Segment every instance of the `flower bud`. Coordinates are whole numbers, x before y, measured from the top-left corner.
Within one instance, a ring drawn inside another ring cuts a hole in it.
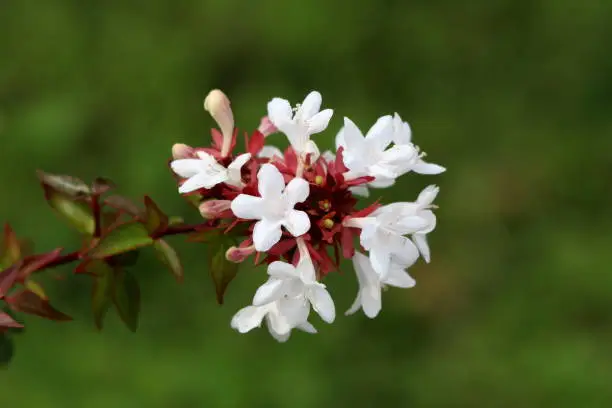
[[[223,212],[229,210],[231,205],[231,200],[213,200],[215,199],[202,202],[199,207],[199,211],[203,218],[210,219],[216,218],[220,216]]]
[[[229,152],[233,135],[234,122],[233,113],[230,106],[230,102],[226,95],[221,91],[216,89],[209,92],[204,101],[204,109],[209,112],[220,128],[223,135],[223,144],[221,153],[222,157],[226,157]]]
[[[241,263],[252,254],[255,252],[255,247],[253,245],[246,247],[238,247],[234,246],[229,248],[226,253],[226,259],[231,262],[236,263]]]
[[[271,121],[268,116],[264,116],[261,120],[258,130],[264,137],[266,137],[271,134],[276,133],[278,130],[275,126]]]
[[[172,157],[176,160],[180,159],[184,159],[192,156],[194,152],[194,149],[190,146],[180,143],[178,143],[173,145],[172,150]]]

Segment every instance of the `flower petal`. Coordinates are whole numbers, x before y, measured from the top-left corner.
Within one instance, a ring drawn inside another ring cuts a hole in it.
[[[372,181],[373,182],[368,183],[369,186],[375,188],[386,188],[391,186],[395,184],[395,178],[391,178],[377,177],[376,180]]]
[[[402,267],[398,266],[393,266],[390,271],[387,277],[383,282],[388,285],[401,288],[410,288],[415,286],[416,282]]]
[[[412,135],[411,129],[408,123],[403,121],[399,115],[395,112],[393,120],[393,142],[397,145],[410,144]]]
[[[181,177],[186,178],[192,177],[201,172],[202,168],[201,164],[201,160],[195,159],[178,159],[180,160],[175,160],[170,163],[171,168],[175,173]]]
[[[285,186],[285,183],[282,175],[278,169],[272,164],[267,163],[262,165],[258,173],[258,189],[261,196],[265,198],[276,199],[280,197]]]
[[[365,140],[359,128],[349,118],[345,117],[344,120],[343,136],[346,150],[359,150],[363,147]]]
[[[245,333],[257,327],[260,327],[263,318],[267,312],[267,308],[263,307],[249,306],[238,311],[233,317],[231,321],[231,327],[240,332],[241,333]]]
[[[258,252],[263,252],[267,251],[279,241],[282,235],[281,227],[281,223],[277,221],[270,221],[266,219],[262,219],[255,224],[253,232],[253,240],[255,248]]]
[[[254,296],[253,301],[253,306],[259,306],[264,305],[270,303],[279,299],[283,296],[283,291],[284,281],[280,279],[271,278],[258,288]]]
[[[419,174],[426,175],[434,175],[442,173],[446,171],[446,168],[442,166],[436,164],[430,163],[420,160],[413,166],[413,171]]]
[[[361,185],[362,186],[358,186],[350,187],[349,190],[350,190],[352,194],[364,197],[369,197],[369,191],[368,187]]]
[[[275,127],[282,131],[284,131],[283,129],[286,125],[291,123],[293,118],[293,113],[292,108],[290,104],[287,100],[280,98],[274,98],[267,104],[268,112],[268,117]]]
[[[312,334],[316,334],[317,332],[316,328],[309,322],[307,321],[297,326],[296,327],[296,328],[308,333]]]
[[[270,312],[266,316],[267,324],[271,334],[276,338],[275,333],[282,336],[287,334],[291,331],[293,327],[285,317],[280,312],[278,308],[277,302],[271,304]]]
[[[342,127],[338,132],[335,139],[335,144],[336,150],[340,148],[341,147],[345,147],[344,131],[344,127]]]
[[[324,285],[319,284],[315,285],[312,285],[309,292],[309,299],[312,305],[313,309],[324,321],[328,323],[332,323],[335,319],[335,306],[332,297],[326,289]]]
[[[314,116],[319,112],[322,101],[322,95],[317,91],[311,91],[305,98],[302,103],[299,107],[296,113],[296,117],[298,117],[304,120],[308,120]]]
[[[439,192],[439,188],[435,185],[429,185],[421,191],[417,199],[417,203],[422,207],[429,206],[434,201],[436,197]]]
[[[353,264],[356,272],[360,287],[359,292],[359,297],[362,308],[367,317],[374,318],[381,311],[381,291],[380,282],[377,274],[374,270],[368,257],[360,253],[355,253],[353,260]]]
[[[304,202],[308,198],[310,191],[309,183],[305,179],[301,178],[293,178],[288,184],[285,189],[284,193],[292,209],[296,205],[294,204]]]
[[[353,303],[349,309],[345,312],[345,316],[351,315],[357,312],[361,307],[361,291],[359,290]]]
[[[280,261],[273,261],[268,267],[268,275],[275,278],[280,279],[294,279],[299,278],[299,274],[296,268],[292,264]]]
[[[413,234],[412,238],[422,256],[425,261],[425,262],[429,263],[430,261],[430,251],[426,236],[425,234],[419,234]]]
[[[258,157],[265,158],[270,158],[274,157],[283,158],[283,154],[281,150],[274,146],[268,145],[267,146],[263,146],[258,155]]]
[[[235,216],[239,218],[248,219],[261,219],[265,209],[265,204],[263,198],[259,197],[252,196],[244,194],[239,194],[231,203],[231,209]]]
[[[379,151],[383,151],[391,142],[393,134],[393,119],[390,115],[386,115],[379,118],[366,134],[365,138],[369,146]]]
[[[419,256],[419,251],[415,244],[411,240],[407,239],[403,239],[402,244],[398,251],[394,252],[392,255],[392,262],[398,266],[404,268],[412,266],[418,260]]]
[[[250,159],[252,154],[248,153],[244,153],[246,154],[242,154],[235,158],[232,162],[228,167],[228,169],[236,170],[240,170]]]
[[[186,180],[179,188],[179,193],[188,193],[199,189],[204,188],[208,189],[221,182],[225,181],[227,175],[222,173],[218,173],[212,176],[205,173],[200,173]]]
[[[319,133],[327,128],[333,114],[333,109],[326,109],[316,114],[309,120],[308,125],[308,134],[314,134]]]
[[[305,212],[296,210],[288,211],[285,217],[282,221],[283,226],[295,237],[301,236],[302,235],[309,231],[311,226],[309,217]]]
[[[369,256],[372,267],[380,277],[384,277],[388,274],[391,260],[391,255],[388,249],[383,243],[378,243],[378,245],[373,246],[369,252]]]

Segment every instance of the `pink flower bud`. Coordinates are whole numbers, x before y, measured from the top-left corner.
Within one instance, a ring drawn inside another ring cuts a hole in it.
[[[271,134],[276,133],[278,130],[270,120],[268,116],[264,116],[261,120],[260,124],[258,128],[258,131],[266,137]]]
[[[223,143],[221,153],[222,157],[226,157],[228,155],[230,148],[233,134],[234,122],[233,113],[231,109],[230,102],[226,95],[221,91],[216,89],[209,92],[204,101],[204,109],[210,113],[210,114],[217,123],[223,135]]]
[[[175,160],[188,158],[193,156],[194,152],[194,149],[190,146],[180,143],[178,143],[173,145],[172,150],[172,156]]]
[[[201,203],[199,207],[199,211],[203,218],[211,219],[219,217],[223,212],[230,210],[231,202],[230,200],[208,200]]]
[[[236,263],[241,263],[252,254],[255,252],[255,247],[253,245],[246,247],[238,247],[234,246],[229,248],[226,253],[226,259],[231,262]]]

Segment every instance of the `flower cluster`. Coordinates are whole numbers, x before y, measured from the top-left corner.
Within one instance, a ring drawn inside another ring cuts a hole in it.
[[[179,178],[179,192],[196,198],[201,215],[210,220],[209,227],[240,238],[236,245],[228,248],[225,254],[227,261],[239,263],[254,255],[255,262],[266,264],[269,278],[256,292],[251,304],[236,313],[230,325],[242,334],[260,326],[264,318],[273,337],[280,341],[286,341],[294,328],[315,334],[316,330],[308,320],[311,308],[327,323],[333,322],[336,314],[334,303],[322,280],[329,273],[338,269],[342,258],[352,260],[360,288],[354,303],[345,314],[351,314],[361,309],[372,319],[381,311],[381,290],[388,285],[407,289],[416,283],[405,271],[421,257],[428,263],[431,255],[426,236],[437,226],[433,203],[439,188],[432,185],[424,189],[414,202],[400,202],[384,205],[377,203],[359,209],[357,196],[368,196],[371,190],[392,186],[397,178],[407,173],[438,174],[445,171],[444,167],[424,161],[425,154],[412,142],[411,127],[397,114],[380,117],[365,135],[353,121],[345,117],[343,126],[336,136],[336,152],[321,152],[311,137],[327,129],[333,114],[331,109],[321,110],[322,96],[314,90],[295,109],[286,99],[274,98],[268,103],[267,112],[258,129],[245,137],[245,151],[240,154],[234,153],[238,131],[234,127],[234,119],[228,98],[220,90],[214,90],[205,98],[204,107],[216,121],[221,131],[212,129],[213,146],[196,148],[181,144],[174,145],[170,167]],[[289,141],[289,147],[282,151],[265,143],[269,136],[282,132]]]

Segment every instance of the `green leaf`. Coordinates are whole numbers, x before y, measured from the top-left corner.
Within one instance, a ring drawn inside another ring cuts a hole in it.
[[[113,297],[113,301],[116,307],[118,313],[121,319],[132,332],[136,331],[138,326],[140,309],[140,290],[138,282],[132,274],[124,270],[120,270],[115,276],[115,281]]]
[[[209,267],[211,276],[215,286],[217,302],[223,305],[225,291],[230,283],[235,277],[238,272],[239,266],[238,264],[228,261],[225,256],[226,251],[231,247],[232,241],[223,235],[219,235],[215,241],[209,243],[209,249],[210,265]]]
[[[14,355],[14,344],[12,338],[6,333],[0,333],[0,367],[6,367],[11,361]]]
[[[63,175],[56,175],[39,171],[38,172],[38,178],[44,185],[48,186],[57,191],[68,195],[74,197],[88,195],[91,193],[91,189],[86,183],[79,179],[71,176]]]
[[[43,187],[46,199],[49,204],[56,212],[73,226],[80,232],[85,234],[92,235],[95,229],[95,221],[91,207],[88,202],[70,195],[54,188],[53,186],[43,183]]]
[[[179,283],[183,281],[184,277],[184,270],[178,255],[174,248],[169,245],[166,241],[159,239],[154,244],[154,248],[158,257],[162,263],[164,263],[175,277]]]
[[[90,251],[89,255],[94,258],[103,258],[131,251],[141,247],[152,245],[154,241],[150,236],[145,226],[139,223],[133,222],[120,225],[110,231],[102,237],[96,246]]]
[[[103,323],[105,316],[111,305],[113,300],[114,280],[115,272],[105,261],[94,260],[86,265],[86,271],[94,275],[92,291],[92,308],[94,319],[94,324],[99,331],[103,328]]]
[[[146,227],[149,232],[153,233],[157,231],[161,231],[167,228],[169,224],[168,216],[164,213],[150,197],[145,196],[144,201],[145,207],[145,211]]]

